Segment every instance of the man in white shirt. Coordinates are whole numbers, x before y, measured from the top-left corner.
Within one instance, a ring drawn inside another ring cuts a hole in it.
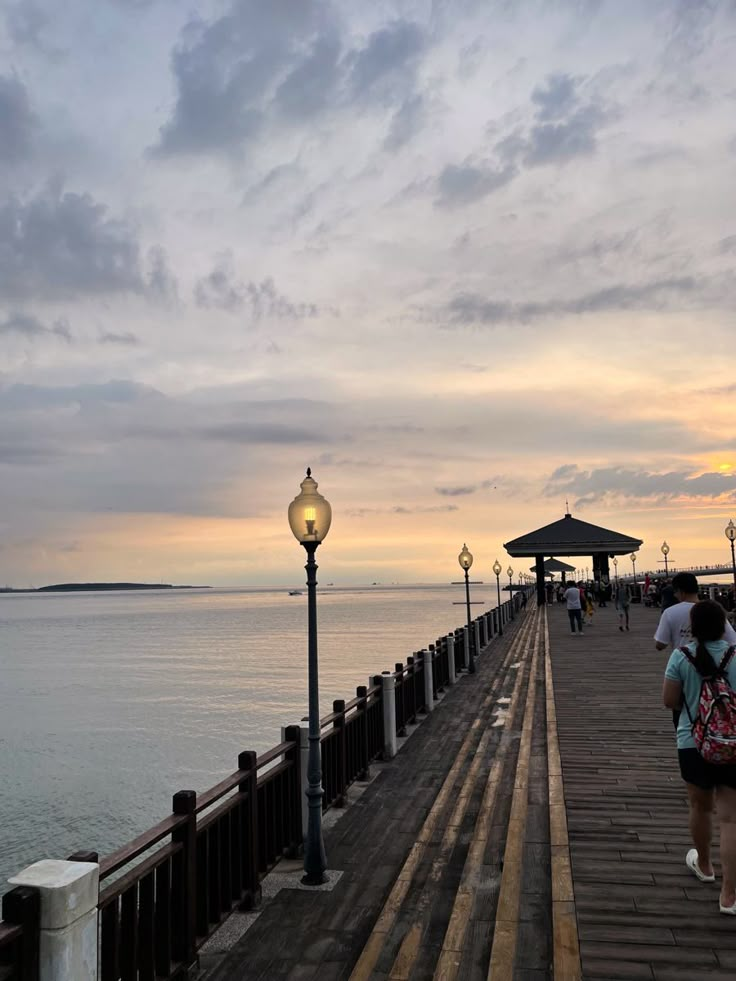
[[[656,649],[663,650],[668,647],[680,648],[692,641],[690,621],[690,612],[695,603],[699,601],[697,580],[694,574],[684,572],[676,574],[672,582],[676,603],[662,612],[654,637]],[[730,645],[736,645],[736,632],[727,620],[724,638]],[[676,730],[679,723],[680,710],[676,708],[673,712],[673,722]]]
[[[578,633],[583,634],[582,619],[582,607],[580,590],[576,584],[571,584],[569,588],[565,591],[564,596],[570,621],[571,632],[574,636],[576,632],[575,627],[577,623]]]
[[[677,602],[663,611],[654,638],[657,651],[668,647],[675,648],[688,644],[692,639],[690,624],[690,611],[698,599],[698,584],[694,573],[679,573],[673,578],[672,585]],[[727,621],[724,639],[730,644],[736,644],[736,632]]]

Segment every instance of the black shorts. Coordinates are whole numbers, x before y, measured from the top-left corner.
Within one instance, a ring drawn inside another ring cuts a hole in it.
[[[708,790],[718,786],[725,786],[736,789],[736,764],[714,764],[706,762],[695,748],[678,749],[680,770],[682,778],[686,783],[694,785],[701,789]]]

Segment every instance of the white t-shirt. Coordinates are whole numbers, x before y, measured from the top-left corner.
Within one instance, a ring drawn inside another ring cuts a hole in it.
[[[674,649],[693,641],[690,624],[690,611],[694,604],[690,602],[683,601],[675,604],[663,611],[654,637],[655,641],[669,646]],[[736,632],[727,620],[723,639],[730,645],[736,644]]]
[[[581,609],[581,600],[579,588],[575,586],[571,586],[565,591],[564,595],[566,602],[567,610],[575,609]]]

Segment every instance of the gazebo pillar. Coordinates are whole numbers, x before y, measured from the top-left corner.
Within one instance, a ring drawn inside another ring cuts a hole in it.
[[[544,555],[537,554],[535,557],[535,564],[537,595],[537,602],[540,607],[546,604],[545,580]]]

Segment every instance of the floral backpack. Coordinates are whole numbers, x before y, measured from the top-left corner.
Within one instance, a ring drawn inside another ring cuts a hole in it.
[[[731,687],[725,672],[736,650],[732,645],[724,654],[715,674],[707,676],[703,674],[697,715],[694,721],[685,705],[691,724],[693,738],[697,749],[706,762],[714,764],[736,764],[736,693]],[[695,658],[687,648],[680,648],[691,664],[695,667]]]

